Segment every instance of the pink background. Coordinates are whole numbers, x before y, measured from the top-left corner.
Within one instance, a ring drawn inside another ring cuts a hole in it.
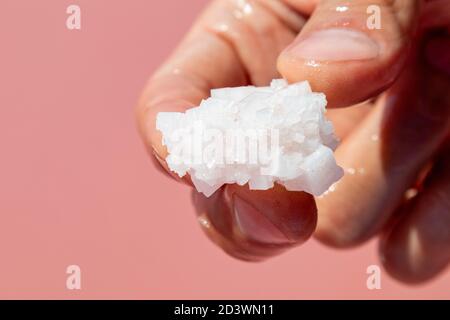
[[[206,0],[134,0],[130,1],[90,0],[67,1],[63,0],[1,0],[0,21],[0,244],[0,298],[450,298],[450,272],[423,286],[411,287],[401,285],[383,273],[381,290],[370,291],[366,287],[366,267],[378,263],[375,241],[351,251],[336,251],[311,241],[302,247],[263,263],[247,263],[230,258],[209,241],[199,228],[191,205],[189,189],[166,178],[152,167],[135,128],[133,107],[148,75],[166,57],[188,28]],[[67,5],[74,3],[80,5],[82,12],[82,31],[69,31],[65,25]],[[66,267],[73,263],[82,268],[82,291],[66,290]]]

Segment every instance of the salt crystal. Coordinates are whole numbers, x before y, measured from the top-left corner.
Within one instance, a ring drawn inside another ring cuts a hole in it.
[[[307,81],[291,84],[282,79],[276,79],[267,87],[257,87],[251,86],[215,89],[211,90],[211,97],[202,101],[199,106],[189,109],[184,113],[172,112],[160,112],[157,116],[156,126],[163,136],[162,144],[167,147],[168,153],[166,160],[169,168],[181,177],[188,173],[196,189],[208,197],[225,184],[236,183],[240,185],[248,184],[251,190],[266,190],[272,188],[276,182],[291,191],[304,191],[317,196],[323,194],[329,187],[343,176],[343,170],[336,163],[333,152],[338,145],[338,141],[334,134],[333,124],[325,118],[326,97],[323,93],[313,93]]]

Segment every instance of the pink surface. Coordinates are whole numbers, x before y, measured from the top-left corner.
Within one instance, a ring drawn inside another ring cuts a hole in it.
[[[366,287],[366,267],[378,263],[375,241],[352,251],[336,251],[311,241],[304,246],[264,263],[246,263],[228,257],[208,240],[198,227],[190,200],[190,189],[166,178],[152,167],[135,129],[133,107],[146,78],[174,47],[206,0],[135,0],[131,1],[83,0],[75,1],[82,9],[82,31],[69,31],[65,25],[67,6],[75,2],[63,0],[32,1],[28,0],[2,0],[0,15],[0,254],[0,298],[445,298],[450,298],[450,272],[425,285],[417,287],[402,286],[383,273],[381,290],[370,291]],[[82,272],[82,287],[80,291],[66,289],[66,267],[72,264],[80,265]]]

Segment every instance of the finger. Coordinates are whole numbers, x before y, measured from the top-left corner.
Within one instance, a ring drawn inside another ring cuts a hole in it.
[[[302,243],[311,236],[316,225],[316,209],[314,200],[310,195],[303,192],[288,192],[283,188],[277,185],[273,190],[259,191],[251,191],[247,188],[229,185],[214,193],[209,199],[200,194],[193,191],[193,199],[200,224],[209,238],[226,252],[234,257],[245,260],[254,261],[264,260]]]
[[[278,69],[283,76],[291,82],[306,80],[310,81],[314,90],[326,93],[329,107],[339,107],[351,105],[365,100],[381,92],[393,82],[400,72],[404,63],[413,34],[416,19],[418,15],[418,0],[357,0],[353,1],[331,0],[325,0],[320,2],[304,27],[293,43],[284,50],[278,59]]]
[[[384,234],[380,243],[380,251],[385,268],[395,277],[404,282],[420,282],[430,279],[444,269],[450,261],[450,173],[448,169],[450,165],[450,125],[448,125],[446,147],[440,154],[437,161],[433,166],[418,195],[401,208],[398,216],[400,217],[395,226]],[[450,58],[450,40],[445,37],[435,37],[427,42],[426,55],[427,59],[436,71],[443,72],[442,81],[448,88],[450,84]]]
[[[407,70],[388,93],[385,98],[378,102],[374,110],[341,145],[336,152],[337,162],[345,168],[346,174],[327,195],[317,200],[319,215],[317,237],[329,245],[341,247],[356,245],[370,238],[382,228],[402,201],[405,192],[415,181],[419,173],[433,156],[447,136],[450,116],[450,97],[448,93],[448,84],[433,70],[427,68],[423,71]],[[422,69],[418,62],[412,60],[409,65]]]
[[[450,263],[450,169],[450,147],[434,166],[430,175],[425,183],[424,190],[411,200],[401,211],[401,218],[395,226],[384,235],[380,244],[380,252],[384,266],[392,276],[404,282],[417,283],[430,279],[443,270]]]

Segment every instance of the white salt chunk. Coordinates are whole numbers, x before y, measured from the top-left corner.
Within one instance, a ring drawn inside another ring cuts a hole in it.
[[[170,169],[182,177],[188,173],[196,189],[208,197],[225,184],[236,183],[240,185],[249,184],[249,188],[255,190],[266,190],[272,188],[276,182],[291,191],[303,191],[319,196],[343,176],[343,170],[335,162],[333,151],[338,146],[338,141],[334,134],[332,123],[325,118],[326,99],[324,93],[313,93],[307,81],[288,85],[284,79],[272,80],[270,87],[256,87],[252,86],[215,89],[211,90],[211,97],[201,102],[200,106],[189,109],[184,113],[174,112],[160,112],[157,116],[156,126],[163,136],[162,144],[167,147],[168,153],[166,161]]]

